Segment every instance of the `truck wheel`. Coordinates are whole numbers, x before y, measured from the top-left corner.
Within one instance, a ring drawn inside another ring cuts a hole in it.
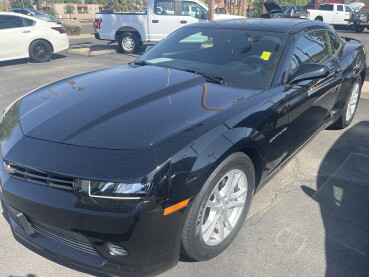
[[[358,25],[355,24],[354,27],[354,31],[358,33],[360,33],[364,31],[365,27]]]
[[[323,18],[320,16],[319,16],[314,19],[318,21],[323,21]]]
[[[128,53],[131,54],[135,52],[139,47],[139,40],[135,34],[129,32],[125,32],[119,37],[118,42],[120,50],[124,53]]]

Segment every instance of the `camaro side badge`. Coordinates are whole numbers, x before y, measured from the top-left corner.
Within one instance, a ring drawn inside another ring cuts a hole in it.
[[[312,86],[308,89],[308,96],[310,96],[315,89],[319,87],[319,84],[316,84]]]
[[[286,127],[283,129],[277,134],[272,138],[269,140],[269,143],[271,143],[278,137],[282,134],[287,131],[287,127]]]

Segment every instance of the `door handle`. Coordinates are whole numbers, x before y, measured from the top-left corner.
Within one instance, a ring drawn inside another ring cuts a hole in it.
[[[152,20],[152,23],[159,23],[159,20]]]
[[[21,33],[30,33],[32,31],[26,30]]]
[[[180,23],[182,24],[186,24],[188,22],[185,20],[181,20]]]

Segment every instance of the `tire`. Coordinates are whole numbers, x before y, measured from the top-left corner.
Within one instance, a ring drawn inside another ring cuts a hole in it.
[[[332,125],[333,128],[338,129],[343,129],[349,126],[351,123],[353,119],[356,112],[360,97],[361,92],[362,82],[360,75],[351,87],[351,91],[348,97],[346,102],[342,113],[338,120],[333,124]]]
[[[182,251],[193,260],[200,261],[211,259],[225,250],[231,243],[236,236],[243,224],[247,215],[251,202],[255,187],[255,173],[253,164],[249,157],[243,153],[237,152],[226,158],[212,173],[195,199],[187,217],[182,236]],[[228,193],[229,197],[224,193],[231,183],[225,180],[236,180],[233,178],[239,178],[233,189]],[[228,206],[235,206],[228,210],[223,208],[226,202]],[[229,200],[231,195],[235,198],[238,192],[239,196],[234,200]],[[220,226],[223,226],[223,233],[221,230]],[[210,204],[216,206],[208,207]]]
[[[358,33],[360,33],[364,31],[365,27],[355,24],[354,27],[354,31]]]
[[[319,16],[314,19],[318,21],[323,21],[323,18],[320,16]]]
[[[30,44],[29,51],[29,55],[31,59],[33,61],[38,63],[50,61],[52,56],[53,51],[51,45],[48,41],[42,40],[35,40]]]
[[[121,51],[121,52],[130,54],[135,53],[135,52],[139,47],[140,43],[139,40],[136,35],[130,32],[125,32],[120,36],[118,40],[119,48]]]

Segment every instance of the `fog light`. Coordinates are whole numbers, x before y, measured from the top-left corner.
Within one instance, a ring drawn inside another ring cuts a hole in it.
[[[108,242],[106,245],[107,248],[110,255],[117,257],[127,257],[129,255],[129,251],[125,248],[124,247],[114,243]]]

